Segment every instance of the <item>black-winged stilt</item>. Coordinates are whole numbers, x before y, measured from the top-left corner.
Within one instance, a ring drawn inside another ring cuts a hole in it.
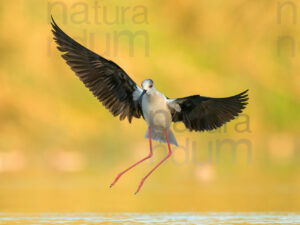
[[[152,156],[152,140],[163,142],[168,144],[169,154],[155,166],[141,181],[136,192],[138,193],[144,182],[152,172],[171,156],[172,152],[170,144],[177,146],[177,141],[171,129],[171,123],[181,121],[191,131],[209,131],[217,128],[236,117],[245,108],[248,99],[247,90],[239,94],[230,97],[222,98],[213,98],[196,95],[180,98],[170,99],[155,89],[152,79],[147,79],[142,82],[142,89],[131,79],[123,69],[113,62],[102,57],[78,43],[66,34],[60,29],[52,18],[52,24],[54,39],[58,45],[57,49],[64,53],[62,57],[83,83],[114,116],[119,116],[120,120],[127,118],[130,123],[133,117],[138,118],[143,117],[148,126],[146,137],[149,138],[150,150],[149,155],[134,164],[119,174],[110,186],[111,187],[115,184],[122,175],[134,167]]]

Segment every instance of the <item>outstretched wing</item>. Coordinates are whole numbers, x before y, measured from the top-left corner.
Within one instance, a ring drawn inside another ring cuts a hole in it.
[[[197,131],[212,130],[217,128],[228,122],[236,117],[244,109],[247,104],[248,98],[247,90],[234,96],[223,98],[213,98],[196,95],[191,96],[182,98],[174,99],[168,99],[168,104],[172,114],[172,121],[177,122],[182,121],[189,130],[193,131]]]
[[[52,18],[52,31],[54,35],[54,39],[58,45],[58,50],[64,53],[62,57],[83,83],[114,116],[120,115],[120,120],[123,120],[126,116],[131,123],[132,117],[140,118],[142,114],[139,104],[135,96],[138,96],[143,92],[130,77],[126,73],[126,72],[113,62],[106,59],[98,55],[75,41],[61,30]]]

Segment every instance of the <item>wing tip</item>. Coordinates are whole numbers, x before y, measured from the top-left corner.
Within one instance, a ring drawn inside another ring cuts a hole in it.
[[[54,39],[57,39],[59,34],[63,33],[63,32],[57,24],[54,19],[52,15],[51,14],[51,19],[50,23],[52,27],[52,28],[51,30],[54,35]]]
[[[50,16],[51,18],[50,24],[51,24],[53,28],[58,27],[52,15]]]

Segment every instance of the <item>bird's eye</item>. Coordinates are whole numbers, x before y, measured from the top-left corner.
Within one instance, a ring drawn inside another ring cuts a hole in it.
[[[150,86],[149,84],[149,88],[152,88],[153,87],[152,83]]]

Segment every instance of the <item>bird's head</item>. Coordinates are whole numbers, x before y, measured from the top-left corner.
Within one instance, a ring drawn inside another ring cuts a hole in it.
[[[149,94],[154,90],[154,84],[152,80],[151,79],[147,79],[143,81],[141,85],[143,89],[143,92]]]

